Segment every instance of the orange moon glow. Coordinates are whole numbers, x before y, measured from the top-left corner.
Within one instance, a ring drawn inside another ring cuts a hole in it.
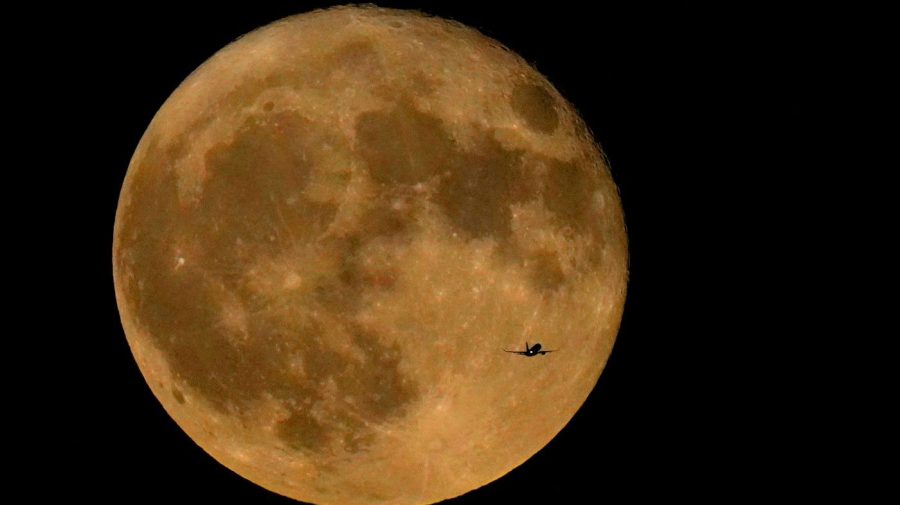
[[[238,474],[274,492],[303,501],[327,504],[430,503],[457,496],[501,477],[540,450],[565,426],[591,392],[609,356],[621,319],[627,280],[626,234],[619,198],[601,152],[576,112],[544,77],[502,45],[460,24],[405,11],[347,6],[285,18],[248,34],[212,56],[176,89],[151,121],[131,160],[117,209],[113,251],[116,296],[127,341],[148,384],[170,416],[205,451]],[[523,347],[526,340],[557,352],[532,358],[502,351]]]

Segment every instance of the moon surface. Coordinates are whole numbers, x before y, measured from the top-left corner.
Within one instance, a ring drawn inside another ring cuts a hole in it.
[[[156,114],[134,153],[120,195],[114,231],[113,262],[116,295],[125,334],[141,372],[166,411],[197,444],[229,469],[272,491],[302,501],[326,504],[428,504],[457,496],[499,478],[540,450],[565,426],[591,392],[609,356],[620,322],[627,282],[627,244],[620,199],[601,152],[574,109],[541,74],[497,42],[457,23],[411,12],[365,7],[343,7],[293,16],[254,31],[217,52],[178,87]],[[526,340],[557,352],[533,358],[502,351],[522,348]]]

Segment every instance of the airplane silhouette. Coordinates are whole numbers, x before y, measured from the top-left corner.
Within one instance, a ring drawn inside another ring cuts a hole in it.
[[[526,340],[525,345],[525,351],[521,351],[509,350],[504,349],[505,352],[518,354],[529,357],[533,357],[537,355],[544,355],[550,352],[554,352],[556,350],[542,350],[542,345],[539,343],[534,344],[533,346],[529,346],[528,342]]]

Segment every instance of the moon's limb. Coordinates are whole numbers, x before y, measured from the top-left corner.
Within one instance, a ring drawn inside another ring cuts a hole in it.
[[[180,86],[156,115],[135,152],[121,193],[113,242],[116,295],[129,344],[152,390],[172,417],[199,445],[234,471],[280,494],[318,503],[424,503],[453,497],[498,478],[539,450],[566,424],[593,388],[610,352],[621,316],[627,277],[626,237],[618,194],[600,152],[574,110],[540,74],[499,44],[462,25],[406,12],[371,8],[339,8],[288,18],[248,34],[210,58]],[[512,360],[499,350],[528,338],[560,350],[546,360]],[[520,391],[540,391],[546,401],[529,402]]]

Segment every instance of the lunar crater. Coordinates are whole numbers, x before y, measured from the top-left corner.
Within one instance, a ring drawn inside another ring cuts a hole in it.
[[[553,96],[544,86],[530,83],[516,85],[513,89],[511,99],[511,105],[516,114],[523,119],[528,127],[538,132],[545,134],[553,133],[559,125],[559,118]]]

